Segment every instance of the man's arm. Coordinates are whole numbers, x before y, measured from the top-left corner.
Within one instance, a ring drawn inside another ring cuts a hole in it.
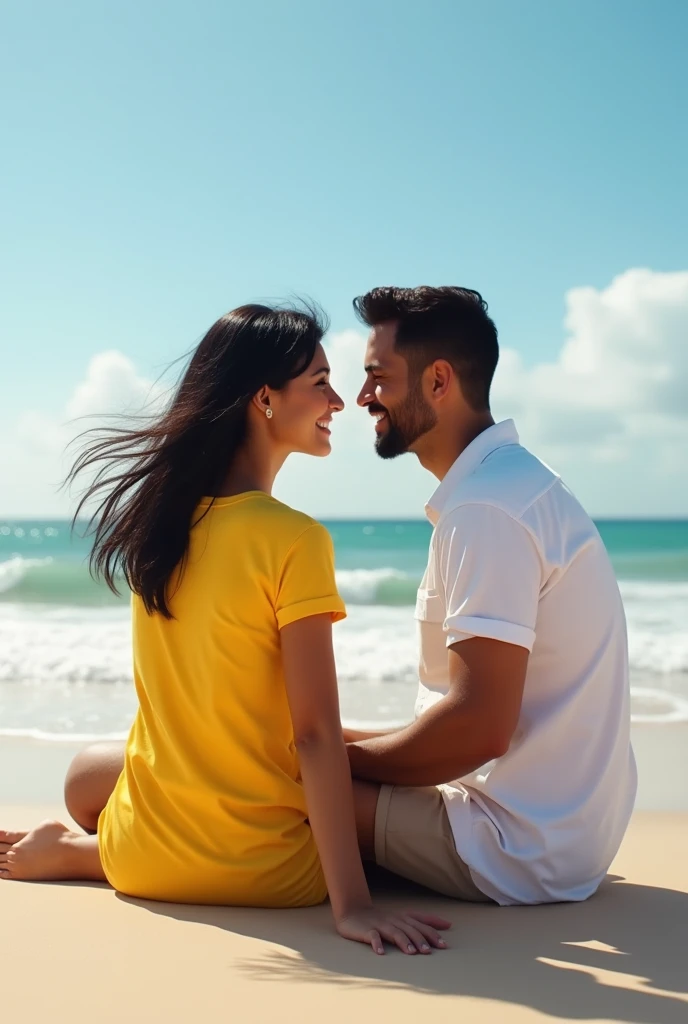
[[[450,682],[448,694],[406,728],[389,734],[348,744],[347,749],[353,777],[385,783],[408,786],[436,785],[460,778],[506,752],[518,722],[529,654],[525,647],[484,637],[473,637],[450,645],[448,651]]]
[[[399,730],[367,731],[357,730],[344,727],[342,730],[345,743],[353,743],[365,740],[375,739],[384,736],[390,735]]]

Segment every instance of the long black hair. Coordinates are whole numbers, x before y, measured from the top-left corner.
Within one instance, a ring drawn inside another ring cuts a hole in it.
[[[203,496],[215,494],[247,432],[247,411],[251,400],[264,385],[279,390],[308,367],[327,328],[322,312],[311,304],[298,309],[254,304],[240,307],[222,316],[202,338],[165,412],[135,429],[101,428],[86,433],[86,440],[66,479],[69,484],[85,470],[97,470],[77,505],[74,524],[87,503],[98,502],[87,523],[95,538],[90,557],[90,571],[117,593],[117,576],[122,573],[131,590],[141,597],[148,612],[160,612],[165,618],[173,618],[168,603],[168,585],[177,566],[184,566],[193,514]]]

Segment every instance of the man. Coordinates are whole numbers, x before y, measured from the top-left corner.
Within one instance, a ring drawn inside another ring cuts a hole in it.
[[[365,361],[366,378],[357,402],[375,418],[376,449],[382,459],[412,452],[440,483],[425,508],[434,530],[416,607],[420,652],[420,683],[414,724],[389,734],[347,733],[349,758],[356,785],[359,832],[363,852],[391,870],[453,897],[510,905],[585,899],[596,890],[618,849],[631,815],[637,775],[631,747],[627,647],[623,608],[611,565],[594,524],[560,478],[522,446],[512,420],[494,424],[488,396],[498,357],[497,331],[478,292],[455,287],[375,288],[353,302],[360,318],[370,329]]]

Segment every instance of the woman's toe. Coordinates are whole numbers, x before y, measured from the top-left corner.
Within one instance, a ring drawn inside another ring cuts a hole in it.
[[[13,831],[0,829],[0,848],[4,844],[9,846],[13,845],[17,842],[26,837],[28,831]]]

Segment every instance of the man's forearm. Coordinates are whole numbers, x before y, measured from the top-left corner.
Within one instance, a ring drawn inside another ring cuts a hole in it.
[[[345,727],[342,729],[345,743],[352,743],[379,738],[390,734],[397,730],[373,731],[368,731],[356,730]]]
[[[485,737],[484,725],[468,710],[459,710],[450,698],[444,698],[407,728],[386,735],[346,743],[352,774],[356,778],[388,784],[410,786],[436,785],[454,780],[470,773],[500,754]]]

